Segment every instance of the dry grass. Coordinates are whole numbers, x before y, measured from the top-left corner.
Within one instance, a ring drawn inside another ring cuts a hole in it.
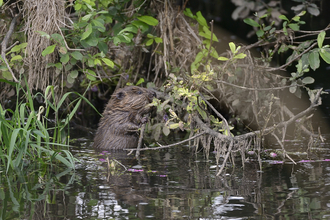
[[[44,49],[53,44],[49,39],[40,36],[40,34],[36,31],[42,31],[50,35],[55,33],[59,33],[58,27],[63,26],[60,24],[64,23],[65,7],[65,0],[25,0],[23,10],[23,15],[25,19],[25,31],[27,38],[27,44],[26,53],[27,55],[24,60],[25,64],[28,68],[28,84],[31,89],[39,89],[44,90],[49,85],[58,85],[62,79],[62,72],[52,67],[47,69],[47,64],[55,62],[58,58],[56,48],[55,52],[44,57],[41,54]]]

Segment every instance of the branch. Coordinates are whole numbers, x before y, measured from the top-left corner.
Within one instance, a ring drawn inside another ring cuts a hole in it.
[[[222,114],[219,113],[210,102],[207,101],[204,96],[200,93],[201,98],[205,101],[210,108],[215,112],[218,117],[222,119],[222,121],[226,122],[225,123],[226,129],[228,132],[229,133],[230,133],[230,129],[227,121],[222,115]]]
[[[136,158],[137,158],[139,157],[142,143],[143,136],[145,128],[145,124],[143,124],[140,131],[140,134],[138,142],[138,146],[136,150]]]
[[[4,38],[3,42],[1,43],[2,45],[2,49],[1,54],[2,58],[6,64],[6,65],[12,76],[15,82],[19,82],[15,76],[15,75],[12,70],[6,58],[6,54],[5,53],[7,49],[7,44],[14,30],[16,23],[17,19],[20,15],[21,14],[17,14],[13,19],[11,23],[8,31]]]
[[[314,43],[308,48],[300,54],[293,59],[287,63],[279,67],[273,68],[268,68],[267,71],[271,71],[284,70],[284,68],[285,68],[295,61],[302,57],[303,55],[315,47],[318,43],[316,42]]]
[[[225,81],[219,80],[217,80],[217,82],[232,86],[238,88],[247,90],[256,91],[266,91],[279,90],[292,87],[292,85],[278,87],[262,88],[253,88],[241,86],[235,84],[229,83]],[[295,85],[298,87],[305,86],[303,85]]]
[[[231,152],[231,150],[233,146],[233,142],[232,140],[229,146],[228,150],[223,162],[221,167],[216,176],[219,176],[222,172],[225,167],[225,165],[229,157],[229,155]]]
[[[194,119],[199,126],[201,128],[208,134],[220,139],[229,141],[233,141],[243,140],[250,137],[254,137],[261,134],[272,131],[277,128],[281,128],[282,127],[287,126],[293,122],[307,114],[315,107],[320,105],[321,104],[319,101],[322,90],[323,89],[320,89],[315,96],[314,102],[312,99],[312,102],[310,106],[306,109],[288,120],[283,122],[281,122],[271,127],[268,127],[264,129],[250,132],[248,133],[232,137],[231,136],[227,136],[213,130],[208,126],[197,116],[194,117]]]
[[[172,144],[163,146],[158,143],[161,146],[159,147],[150,148],[146,148],[138,149],[141,151],[148,150],[155,150],[167,148],[174,146],[179,145],[194,139],[200,136],[205,134],[207,132],[203,131],[205,132],[202,132],[192,137],[182,141]],[[137,149],[123,149],[129,151],[139,150]]]
[[[73,49],[69,47],[61,30],[58,24],[56,23],[58,22],[54,22],[58,29],[60,33],[63,38],[63,40],[67,49],[73,51],[86,51],[83,49]]]

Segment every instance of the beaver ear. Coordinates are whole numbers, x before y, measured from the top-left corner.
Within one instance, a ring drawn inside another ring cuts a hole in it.
[[[124,98],[125,96],[126,95],[122,92],[118,92],[116,95],[116,98],[120,100]]]

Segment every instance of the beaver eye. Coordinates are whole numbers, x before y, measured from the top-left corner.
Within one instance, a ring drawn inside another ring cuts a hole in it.
[[[142,94],[142,92],[143,91],[139,90],[138,89],[137,94]]]

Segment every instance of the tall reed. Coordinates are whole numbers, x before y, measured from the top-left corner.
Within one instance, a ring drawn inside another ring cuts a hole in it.
[[[38,93],[33,96],[28,88],[24,89],[19,83],[14,83],[0,78],[0,82],[8,83],[16,87],[16,107],[13,109],[4,109],[0,103],[0,166],[6,170],[6,174],[11,169],[24,169],[24,164],[38,162],[44,163],[52,166],[59,161],[70,168],[74,168],[75,161],[77,161],[69,151],[69,123],[76,112],[82,100],[84,100],[93,107],[91,103],[81,94],[74,92],[68,92],[57,102],[55,101],[54,86],[47,86],[44,94]],[[65,115],[59,115],[59,110],[63,108],[64,101],[70,96],[78,97],[69,103],[68,107],[72,107],[70,112]],[[41,96],[45,102],[36,109],[35,106],[37,102],[35,99]]]

